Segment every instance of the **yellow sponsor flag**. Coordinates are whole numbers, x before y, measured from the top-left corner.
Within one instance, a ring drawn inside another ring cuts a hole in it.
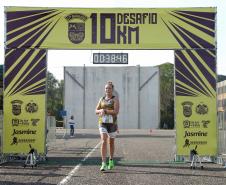
[[[176,115],[176,129],[177,155],[190,155],[190,150],[194,149],[197,144],[197,150],[200,155],[212,155],[212,156],[217,154],[217,140],[216,107],[216,101],[214,98],[202,97],[193,97],[186,98],[188,97],[176,96],[176,108],[177,106]]]
[[[21,96],[17,95],[9,98],[5,98],[4,103],[4,108],[5,112],[4,117],[3,138],[3,153],[28,153],[30,149],[29,144],[40,153],[45,153],[45,112],[45,95],[29,96]]]

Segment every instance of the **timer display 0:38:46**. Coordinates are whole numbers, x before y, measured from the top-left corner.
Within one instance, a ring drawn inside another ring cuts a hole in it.
[[[93,64],[128,64],[128,53],[93,53]]]

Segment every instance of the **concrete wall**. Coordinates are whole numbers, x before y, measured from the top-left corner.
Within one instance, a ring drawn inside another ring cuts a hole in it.
[[[160,120],[159,115],[160,115],[159,92],[159,71],[158,67],[149,67],[129,66],[127,67],[65,67],[64,71],[65,81],[65,97],[64,99],[65,109],[68,113],[68,119],[73,114],[78,123],[77,128],[97,128],[97,117],[94,111],[100,97],[104,96],[104,86],[108,80],[113,82],[120,101],[120,112],[118,118],[118,123],[120,128],[158,128]]]

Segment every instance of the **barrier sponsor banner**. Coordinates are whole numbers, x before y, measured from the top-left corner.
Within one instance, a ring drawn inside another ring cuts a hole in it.
[[[196,51],[175,51],[175,67],[176,89],[176,128],[177,138],[176,136],[177,144],[177,155],[189,155],[191,150],[197,145],[197,150],[200,155],[217,155],[217,121],[216,92],[216,73],[215,50],[198,50]]]
[[[46,109],[45,105],[46,97],[45,93],[46,85],[46,50],[22,49],[7,49],[5,53],[5,63],[4,86],[4,113],[3,136],[3,153],[28,153],[30,149],[30,145],[37,150],[38,153],[45,153],[45,142],[46,134],[45,136],[46,120],[45,118],[46,114]]]
[[[216,8],[138,8],[134,9],[128,8],[61,8],[39,8],[17,7],[6,7],[6,44],[7,48],[36,48],[89,49],[178,49],[204,48],[211,49],[215,48],[215,22]]]

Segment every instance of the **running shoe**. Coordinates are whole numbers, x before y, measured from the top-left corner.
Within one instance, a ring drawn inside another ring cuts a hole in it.
[[[110,170],[114,168],[114,163],[113,159],[109,159],[108,169]]]
[[[105,162],[102,162],[102,164],[100,170],[101,171],[106,171],[107,170],[107,166]]]

